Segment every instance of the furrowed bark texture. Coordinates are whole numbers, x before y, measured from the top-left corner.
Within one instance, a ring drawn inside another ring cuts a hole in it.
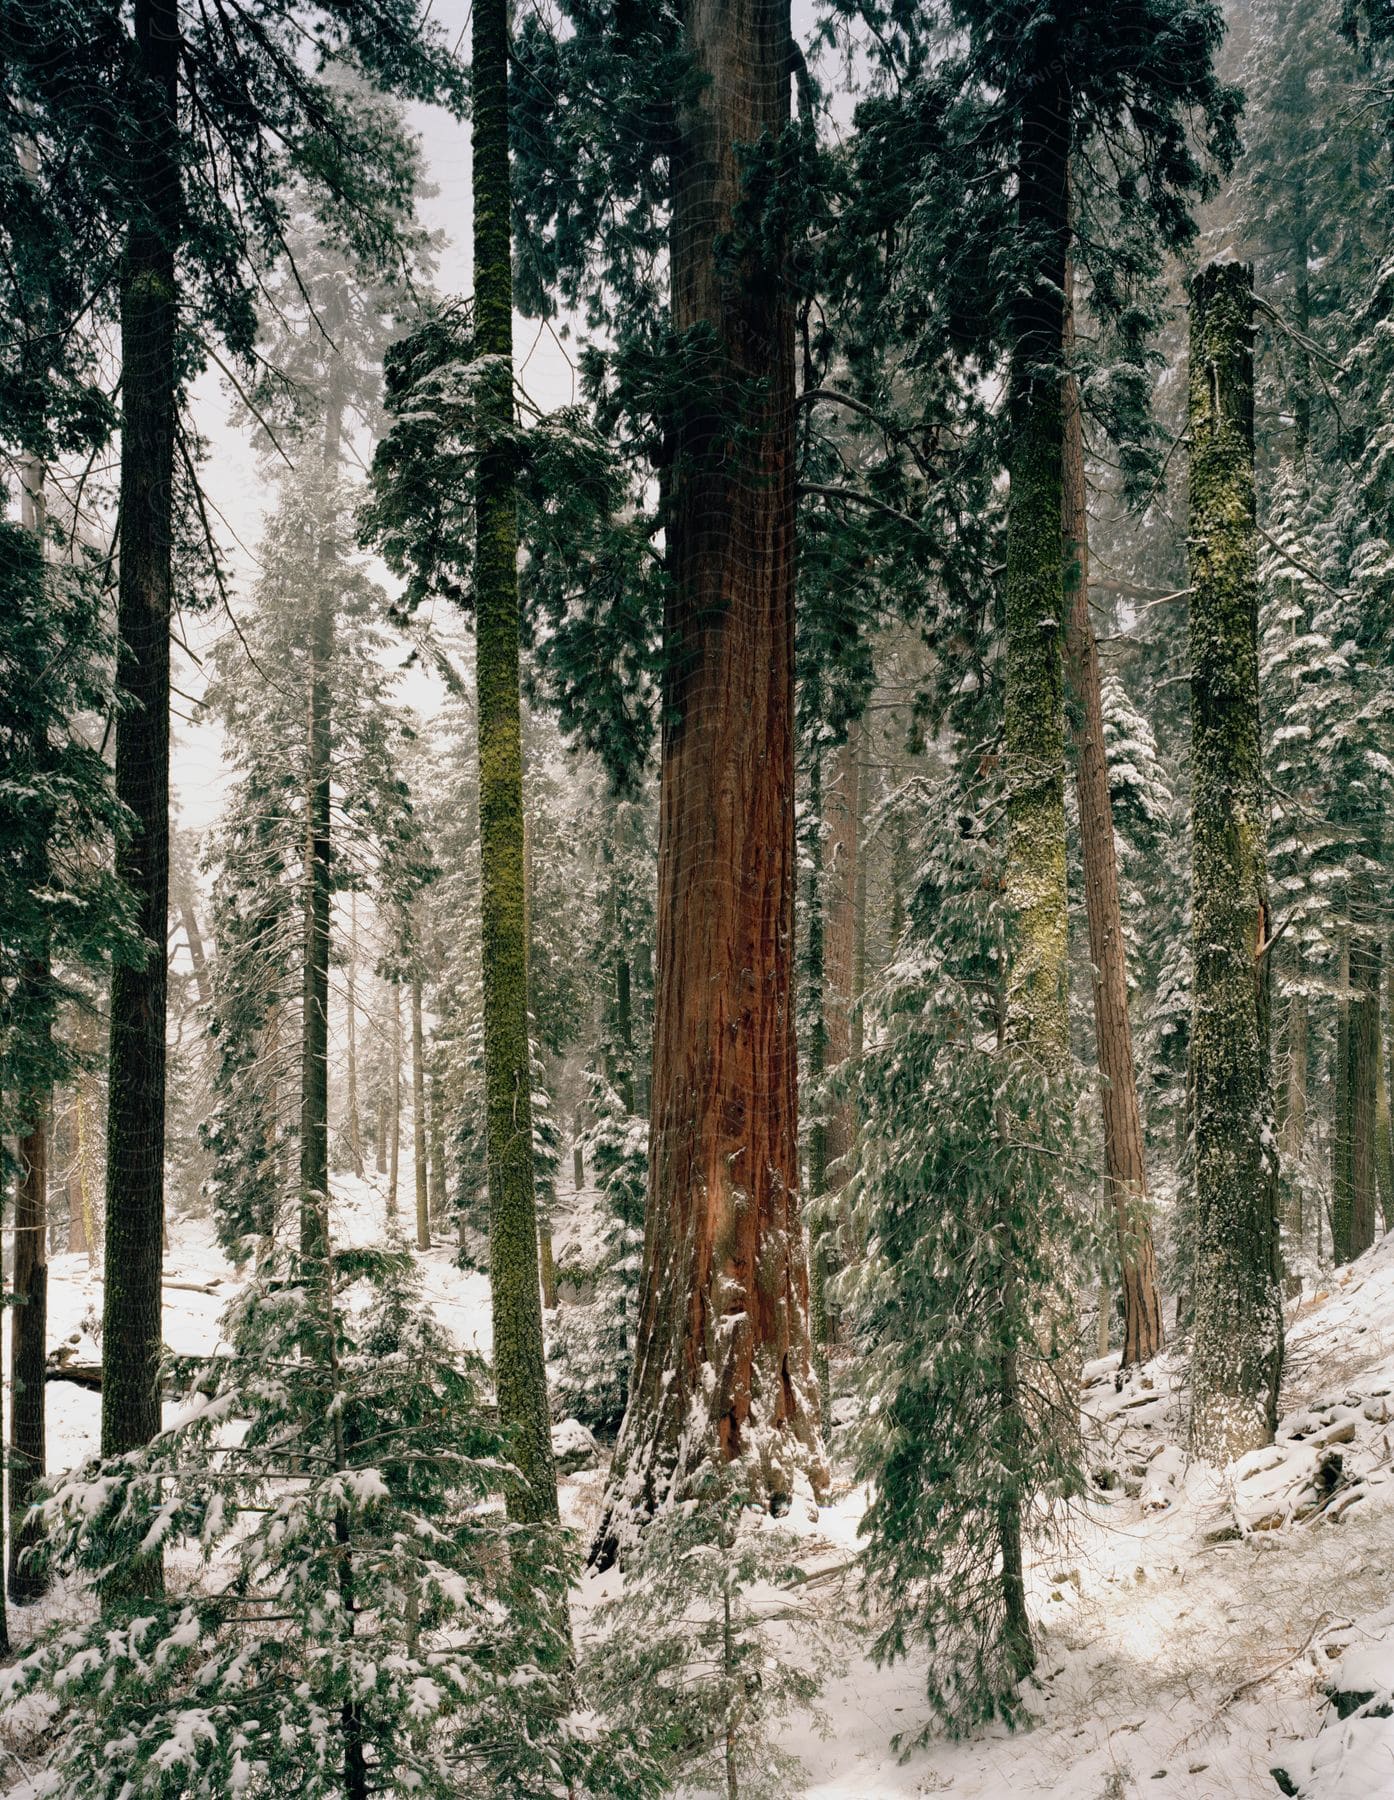
[[[131,829],[116,852],[116,871],[132,892],[146,952],[138,961],[118,964],[112,977],[107,1154],[101,1451],[116,1456],[147,1442],[160,1428],[161,1283],[163,1248],[168,885],[169,691],[176,322],[175,253],[179,206],[175,150],[178,17],[174,0],[134,0],[133,97],[140,146],[134,172],[141,215],[130,225],[121,275],[120,308],[122,386],[117,679],[126,704],[116,717],[114,786],[131,816]]]
[[[322,1263],[328,1254],[328,1119],[329,1097],[328,1068],[330,925],[332,904],[331,829],[332,700],[331,667],[334,640],[333,545],[333,508],[342,423],[342,405],[331,375],[323,435],[316,595],[310,635],[307,737],[300,1141],[300,1250],[307,1261]]]
[[[509,450],[496,446],[513,419],[507,0],[475,0],[473,19],[473,159],[475,328],[477,354],[493,360],[490,380],[480,389],[481,445],[477,479],[476,605],[484,1034],[494,1371],[500,1416],[523,1480],[509,1491],[510,1514],[520,1520],[552,1520],[558,1516],[546,1389],[533,1154],[527,996],[525,853],[522,781],[516,485]]]
[[[793,604],[794,549],[793,316],[781,253],[748,241],[717,255],[743,191],[741,147],[785,130],[790,116],[788,0],[690,0],[683,13],[687,48],[706,82],[680,112],[672,154],[672,326],[681,339],[703,329],[711,346],[710,375],[695,383],[676,424],[668,540],[672,583],[665,622],[666,700],[662,749],[650,1183],[635,1368],[604,1516],[592,1553],[602,1563],[615,1555],[619,1520],[644,1515],[707,1458],[745,1462],[753,1495],[785,1496],[801,1463],[819,1485],[825,1476],[809,1342],[808,1281],[799,1206],[794,1023]]]
[[[1219,1466],[1272,1440],[1283,1344],[1277,1201],[1268,1077],[1269,924],[1259,721],[1253,439],[1253,276],[1246,264],[1206,264],[1192,285],[1189,389],[1193,892],[1194,977],[1191,1051],[1195,1156],[1194,1332],[1191,1371],[1191,1444],[1196,1454]]]
[[[1144,1150],[1131,1035],[1127,979],[1097,648],[1089,608],[1088,533],[1082,410],[1076,377],[1067,371],[1064,387],[1063,520],[1071,726],[1091,965],[1096,1041],[1103,1116],[1106,1194],[1114,1216],[1124,1307],[1123,1366],[1149,1361],[1162,1348],[1163,1328],[1155,1251],[1147,1208]],[[1073,272],[1067,277],[1066,347],[1073,349]]]
[[[1008,830],[1005,898],[1012,931],[1008,991],[1008,1054],[1058,1076],[1068,1064],[1067,913],[1064,794],[1062,465],[1063,398],[1060,368],[1069,228],[1069,96],[1061,63],[1042,52],[1042,72],[1023,105],[1019,153],[1018,229],[1036,261],[1015,302],[1009,404],[1010,424],[1004,730]],[[1008,1491],[999,1513],[1003,1605],[1003,1649],[1013,1673],[1024,1677],[1036,1661],[1024,1589],[1021,1502]],[[1000,1378],[1003,1411],[1025,1435],[1020,1371],[1009,1353]]]

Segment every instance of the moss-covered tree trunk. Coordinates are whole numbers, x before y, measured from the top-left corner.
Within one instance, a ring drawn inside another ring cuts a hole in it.
[[[133,0],[131,179],[140,210],[128,233],[120,276],[121,404],[117,682],[124,702],[116,717],[114,785],[132,823],[116,854],[116,871],[131,891],[144,952],[114,968],[111,997],[107,1150],[101,1452],[113,1457],[146,1443],[160,1428],[161,1285],[163,1254],[167,968],[170,646],[177,305],[175,267],[181,187],[175,152],[179,24],[176,0]]]
[[[1041,74],[1023,108],[1019,138],[1018,231],[1033,260],[1013,305],[1009,413],[1004,740],[1008,830],[1005,894],[1010,929],[1006,1053],[1054,1083],[1068,1064],[1066,846],[1065,842],[1064,607],[1062,508],[1064,294],[1069,236],[1069,96],[1060,61],[1042,45]],[[999,1509],[1004,1654],[1015,1673],[1024,1676],[1036,1661],[1024,1591],[1021,1504],[1007,1482]],[[1029,1437],[1020,1371],[1010,1351],[1000,1371],[1004,1437],[1024,1445]],[[1004,1307],[1038,1311],[1036,1299],[1018,1279],[1003,1296]]]
[[[315,591],[310,626],[306,734],[305,836],[303,880],[304,939],[303,944],[300,1133],[300,1236],[302,1256],[322,1263],[329,1248],[328,1103],[329,964],[332,896],[331,841],[332,681],[335,600],[333,578],[335,550],[333,513],[342,428],[342,405],[335,376],[331,375],[323,430]]]
[[[615,1554],[622,1519],[648,1512],[708,1458],[742,1463],[753,1496],[786,1496],[801,1464],[821,1483],[824,1467],[810,1354],[808,1282],[798,1195],[793,918],[795,872],[793,730],[794,417],[793,303],[776,221],[736,223],[751,146],[780,136],[790,120],[789,0],[689,0],[682,13],[686,48],[701,81],[681,99],[671,154],[671,318],[676,339],[705,359],[674,419],[660,808],[650,1182],[633,1383],[594,1553],[602,1562]]]
[[[1235,262],[1213,262],[1192,283],[1189,381],[1193,906],[1193,1001],[1191,1035],[1195,1187],[1194,1314],[1191,1372],[1191,1444],[1196,1454],[1220,1466],[1272,1439],[1284,1337],[1268,1059],[1270,937],[1259,717],[1253,423],[1253,303],[1251,270]]]
[[[523,1480],[508,1496],[512,1516],[527,1520],[556,1519],[557,1501],[546,1389],[532,1132],[525,908],[525,855],[522,776],[516,485],[511,453],[502,441],[512,425],[513,403],[507,0],[474,0],[472,157],[476,353],[490,364],[480,391],[481,448],[477,476],[476,607],[485,1077],[494,1371],[500,1416]]]
[[[1114,1221],[1124,1305],[1123,1366],[1151,1360],[1161,1349],[1163,1338],[1161,1299],[1147,1201],[1143,1137],[1132,1044],[1127,975],[1097,647],[1090,613],[1087,503],[1082,409],[1077,379],[1067,370],[1064,391],[1063,518],[1071,729],[1090,953],[1096,1042],[1104,1133],[1105,1193]],[[1066,289],[1066,349],[1074,351],[1072,271]],[[1108,1347],[1101,1334],[1100,1353]]]

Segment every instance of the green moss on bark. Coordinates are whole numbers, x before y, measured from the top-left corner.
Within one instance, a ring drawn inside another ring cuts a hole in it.
[[[1191,1437],[1194,1452],[1220,1465],[1272,1439],[1283,1347],[1275,1156],[1268,1073],[1268,913],[1258,694],[1257,591],[1253,432],[1252,276],[1248,266],[1210,263],[1196,276],[1191,294],[1190,437],[1190,541],[1193,770],[1193,1009],[1191,1037],[1195,1158],[1195,1285]]]
[[[533,1159],[527,1002],[526,911],[520,700],[516,485],[507,439],[513,416],[507,0],[476,0],[473,18],[473,87],[474,317],[477,355],[495,360],[480,393],[480,453],[477,478],[475,577],[482,900],[483,1003],[494,1370],[501,1424],[508,1430],[522,1481],[509,1493],[510,1512],[523,1521],[555,1520],[558,1508],[546,1391]]]

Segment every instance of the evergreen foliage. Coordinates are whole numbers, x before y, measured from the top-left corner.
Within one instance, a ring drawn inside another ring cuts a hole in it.
[[[125,824],[104,759],[89,730],[111,705],[110,644],[97,569],[84,557],[69,565],[47,560],[45,538],[13,522],[0,520],[0,840],[5,846],[0,865],[0,1123],[5,1141],[32,1128],[34,1099],[74,1072],[73,1042],[53,1029],[61,1004],[79,992],[73,985],[83,970],[100,969],[112,953],[129,955],[136,949],[130,905],[111,871],[111,845]]]
[[[599,1075],[592,1079],[588,1105],[592,1120],[580,1141],[598,1195],[596,1236],[558,1267],[559,1279],[589,1291],[582,1301],[562,1301],[553,1323],[550,1373],[556,1409],[607,1435],[617,1432],[627,1403],[637,1321],[637,1304],[644,1234],[644,1210],[648,1181],[648,1120],[632,1113],[608,1081]]]
[[[266,1236],[299,1194],[300,1023],[304,964],[308,746],[305,725],[312,674],[307,627],[323,596],[331,595],[335,621],[332,652],[324,674],[331,698],[334,751],[334,814],[345,843],[332,868],[334,885],[368,893],[386,918],[395,918],[432,872],[401,769],[414,729],[393,698],[393,675],[382,665],[387,598],[349,554],[342,532],[323,532],[322,472],[313,463],[301,472],[281,471],[279,503],[265,536],[262,575],[240,636],[219,647],[210,698],[221,717],[236,780],[223,825],[204,853],[212,873],[213,927],[218,949],[213,965],[214,1104],[204,1135],[213,1159],[209,1190],[220,1233],[230,1248],[247,1232]],[[275,679],[247,680],[248,656]]]
[[[864,1395],[872,1406],[859,1437],[859,1464],[877,1485],[863,1524],[867,1597],[875,1604],[875,1652],[889,1659],[929,1648],[928,1695],[935,1716],[956,1731],[1023,1716],[1019,1660],[1010,1636],[1000,1563],[1003,1507],[1017,1509],[1031,1541],[1051,1522],[1055,1503],[1081,1490],[1080,1446],[1074,1426],[1072,1274],[1089,1238],[1073,1168],[1068,1097],[1058,1078],[1007,1053],[1005,1010],[1010,928],[1002,906],[1003,810],[996,783],[959,771],[918,785],[919,867],[905,935],[868,1002],[880,1032],[862,1061],[862,1165],[854,1186],[869,1245],[864,1265],[844,1275],[838,1289],[854,1311]]]
[[[467,1787],[540,1798],[565,1793],[586,1776],[597,1748],[567,1720],[566,1550],[554,1529],[510,1526],[498,1502],[509,1446],[482,1409],[482,1367],[457,1355],[422,1307],[410,1252],[346,1251],[333,1258],[331,1295],[280,1256],[264,1263],[223,1322],[229,1353],[201,1367],[180,1367],[190,1391],[174,1422],[148,1446],[121,1459],[88,1464],[59,1480],[43,1508],[53,1569],[100,1586],[133,1555],[161,1546],[180,1574],[167,1591],[60,1623],[6,1675],[4,1700],[12,1712],[27,1695],[44,1695],[58,1732],[54,1793],[61,1796],[256,1796],[457,1795]],[[611,1791],[601,1758],[592,1791]]]
[[[826,1601],[801,1591],[796,1538],[750,1508],[728,1474],[708,1466],[696,1479],[692,1495],[665,1508],[649,1524],[620,1596],[596,1609],[597,1638],[582,1668],[582,1683],[628,1728],[643,1735],[665,1776],[665,1791],[678,1784],[723,1792],[729,1800],[768,1800],[795,1793],[807,1772],[772,1741],[770,1731],[792,1712],[807,1712],[824,1731],[828,1727],[816,1703],[823,1681],[833,1668],[838,1641]]]

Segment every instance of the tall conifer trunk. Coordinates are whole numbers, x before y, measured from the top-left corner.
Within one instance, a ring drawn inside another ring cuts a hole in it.
[[[1008,832],[1005,900],[1011,924],[1006,1053],[1057,1079],[1068,1063],[1066,858],[1064,796],[1062,472],[1063,396],[1060,366],[1069,229],[1069,95],[1061,60],[1041,45],[1041,72],[1023,107],[1019,139],[1018,230],[1034,261],[1014,304],[1010,385],[1004,730]],[[1004,1652],[1017,1675],[1028,1673],[1035,1659],[1024,1593],[1021,1502],[1007,1488],[999,1511]],[[1014,1354],[1006,1355],[1001,1373],[1001,1395],[1007,1433],[1023,1433],[1025,1401]],[[1034,1301],[1015,1284],[1004,1303],[1034,1309]]]
[[[319,536],[316,558],[316,591],[310,631],[307,736],[300,1142],[300,1233],[302,1254],[309,1260],[322,1260],[328,1253],[328,1054],[330,927],[332,896],[331,847],[331,776],[332,734],[331,661],[333,653],[335,600],[332,577],[334,554],[334,495],[343,425],[337,368],[330,374],[322,443]]]
[[[1206,264],[1192,284],[1189,386],[1193,901],[1194,974],[1191,1048],[1195,1157],[1194,1331],[1191,1370],[1191,1442],[1196,1454],[1220,1465],[1272,1440],[1283,1342],[1276,1172],[1267,1148],[1272,1139],[1268,1061],[1270,936],[1259,720],[1253,426],[1253,276],[1245,264]]]
[[[139,215],[129,227],[120,279],[122,387],[117,680],[124,702],[115,729],[115,792],[130,813],[130,833],[117,845],[116,870],[133,894],[145,952],[112,972],[103,1330],[102,1455],[115,1456],[146,1443],[160,1428],[161,1285],[163,1253],[167,965],[170,640],[177,305],[175,267],[180,181],[174,147],[179,26],[176,0],[133,0],[131,174]]]
[[[618,1550],[619,1513],[650,1510],[705,1458],[744,1462],[753,1495],[787,1495],[799,1463],[821,1482],[823,1462],[809,1343],[807,1272],[798,1200],[793,915],[795,869],[793,727],[794,427],[793,310],[782,250],[766,234],[730,240],[743,187],[743,148],[785,131],[791,114],[789,0],[689,0],[682,13],[686,47],[702,84],[681,102],[672,149],[671,321],[679,342],[705,344],[708,363],[675,417],[669,515],[665,698],[661,769],[650,1182],[633,1382],[593,1557],[607,1562]]]
[[[1162,1347],[1163,1330],[1155,1251],[1147,1210],[1144,1150],[1129,1017],[1127,976],[1097,650],[1089,603],[1088,532],[1082,411],[1077,379],[1067,370],[1064,391],[1063,524],[1072,730],[1104,1133],[1106,1195],[1114,1217],[1124,1305],[1124,1367],[1152,1359]],[[1074,349],[1072,269],[1066,278],[1066,351]]]
[[[523,1480],[509,1492],[512,1516],[537,1522],[558,1517],[545,1376],[532,1127],[528,1017],[515,475],[510,452],[502,441],[512,424],[513,402],[507,0],[475,0],[473,16],[473,85],[474,315],[477,356],[490,360],[488,376],[479,389],[481,441],[476,490],[477,537],[475,571],[482,911],[483,1003],[494,1374],[501,1420]]]
[[[23,1552],[39,1540],[39,1529],[25,1518],[45,1470],[46,1442],[45,1386],[47,1338],[48,1166],[52,1091],[45,1087],[27,1097],[25,1128],[19,1136],[11,1282],[11,1417],[8,1494],[9,1528],[8,1586],[10,1598],[23,1604],[40,1596],[48,1584],[25,1560]],[[22,984],[30,990],[19,1006],[41,1020],[46,1050],[51,1031],[54,974],[46,951],[27,972]],[[41,555],[45,523],[44,470],[32,459],[22,471],[22,524],[40,536]],[[40,881],[49,878],[49,852],[45,845]]]

